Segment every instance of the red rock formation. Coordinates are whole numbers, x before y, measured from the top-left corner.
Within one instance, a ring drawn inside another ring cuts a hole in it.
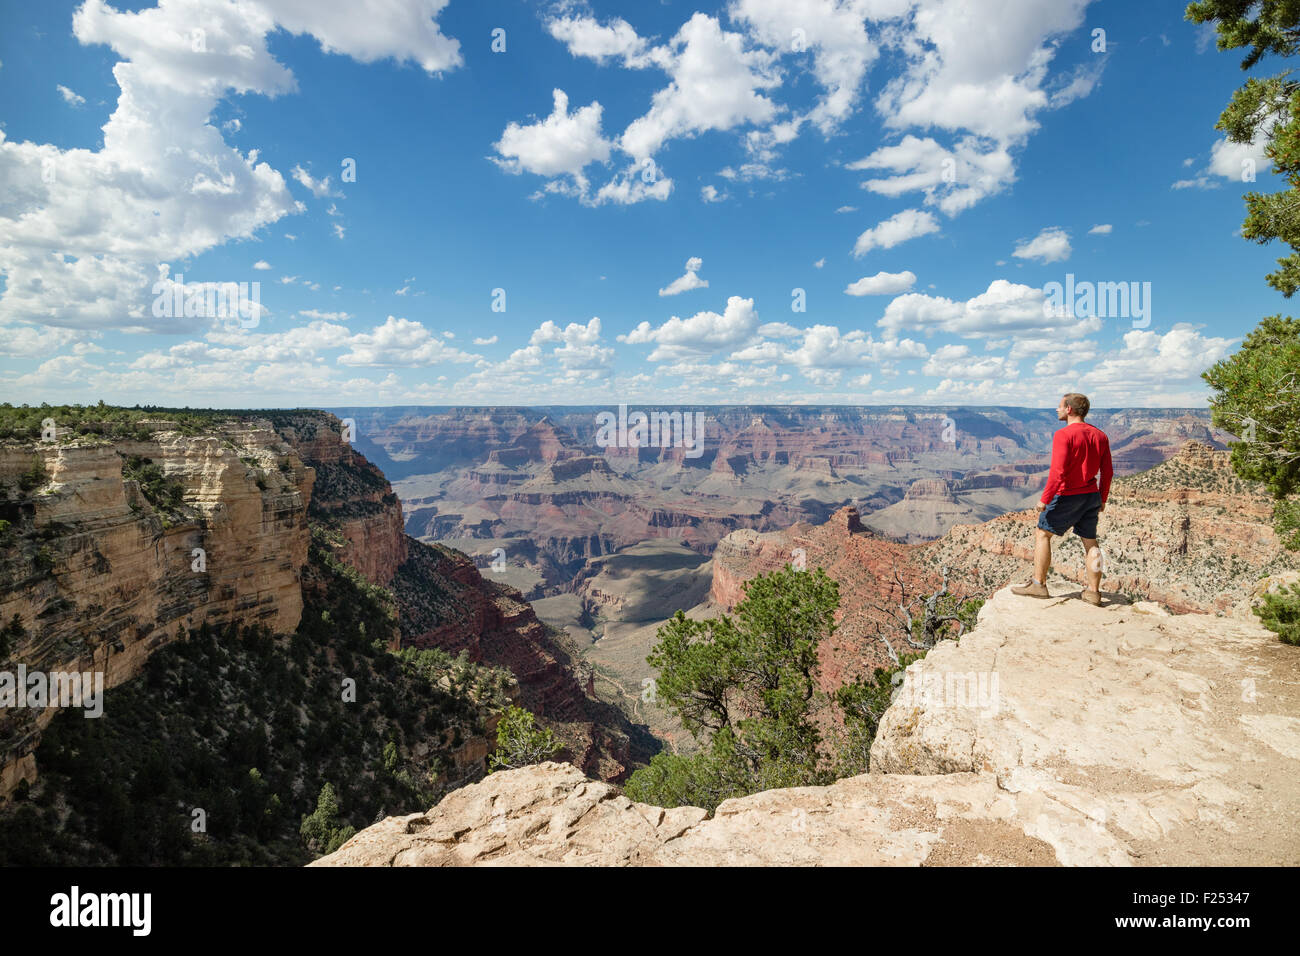
[[[889,654],[876,635],[876,623],[888,620],[875,606],[889,603],[894,572],[901,574],[909,586],[938,581],[937,571],[923,565],[918,546],[900,544],[862,530],[855,508],[838,510],[824,526],[797,524],[783,532],[758,533],[746,530],[735,532],[720,541],[714,555],[711,600],[729,610],[744,597],[743,584],[756,575],[777,570],[794,561],[795,549],[803,549],[807,570],[821,568],[840,584],[841,604],[835,635],[819,649],[822,689],[830,691],[847,681],[889,664]],[[897,650],[905,650],[897,639],[893,638]]]

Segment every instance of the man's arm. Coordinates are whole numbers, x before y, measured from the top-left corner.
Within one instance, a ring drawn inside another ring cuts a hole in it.
[[[1100,484],[1099,487],[1103,510],[1107,502],[1113,474],[1112,461],[1108,439],[1103,433],[1101,444]]]
[[[1066,451],[1065,429],[1059,429],[1053,436],[1052,453],[1049,474],[1043,494],[1039,503],[1044,506],[1050,502],[1063,486],[1063,482]]]

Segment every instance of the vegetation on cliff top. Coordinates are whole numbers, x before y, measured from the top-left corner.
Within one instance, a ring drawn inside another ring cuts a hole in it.
[[[45,420],[52,419],[59,430],[69,429],[73,436],[98,436],[108,439],[148,439],[153,432],[147,423],[161,420],[171,423],[184,435],[191,436],[210,430],[215,423],[254,419],[267,420],[276,428],[291,425],[311,431],[311,420],[324,420],[333,417],[317,409],[226,409],[179,408],[146,405],[129,407],[109,405],[101,401],[95,405],[18,405],[0,402],[0,440],[38,441],[42,439]]]

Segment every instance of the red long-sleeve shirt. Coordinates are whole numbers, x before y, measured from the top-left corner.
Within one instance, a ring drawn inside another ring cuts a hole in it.
[[[1107,501],[1113,473],[1108,439],[1103,431],[1085,422],[1075,422],[1057,431],[1053,439],[1051,463],[1048,479],[1041,501],[1046,505],[1057,495],[1074,495],[1100,491],[1103,505]],[[1100,488],[1097,478],[1100,472]]]

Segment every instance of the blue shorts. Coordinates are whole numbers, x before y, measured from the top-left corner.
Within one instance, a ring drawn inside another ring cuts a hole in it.
[[[1102,503],[1100,491],[1066,496],[1056,495],[1039,515],[1037,527],[1056,535],[1063,535],[1072,528],[1080,538],[1096,539],[1098,519]]]

